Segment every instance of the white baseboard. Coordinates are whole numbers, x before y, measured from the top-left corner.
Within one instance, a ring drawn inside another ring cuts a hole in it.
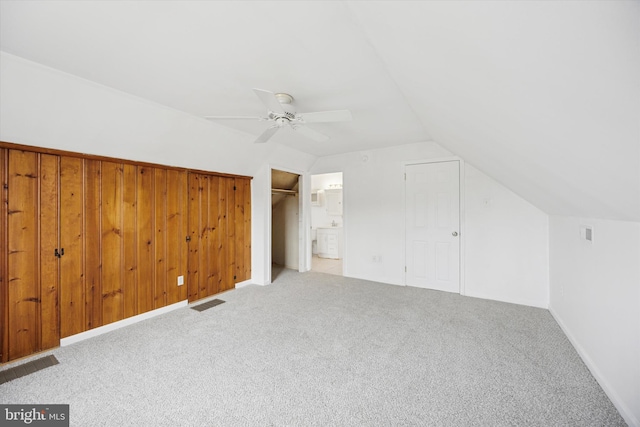
[[[545,309],[549,308],[548,302],[544,302],[535,300],[529,300],[517,298],[502,297],[498,297],[491,295],[486,295],[481,293],[471,292],[466,292],[463,296],[471,297],[490,300],[508,303],[528,306]]]
[[[398,286],[407,286],[403,283],[384,277],[370,277],[366,275],[350,275],[345,272],[342,276],[348,278],[352,278],[362,280],[379,283]]]
[[[551,314],[571,343],[581,358],[592,374],[623,418],[630,427],[640,427],[640,420],[637,419],[611,386],[584,349],[575,338],[552,307],[548,307]]]
[[[242,282],[240,282],[235,284],[235,287],[236,289],[241,288],[252,284],[254,283],[250,280],[246,280]]]
[[[66,346],[72,344],[127,326],[180,308],[188,306],[188,301],[184,300],[177,303],[131,317],[99,327],[74,335],[60,339],[60,346]]]

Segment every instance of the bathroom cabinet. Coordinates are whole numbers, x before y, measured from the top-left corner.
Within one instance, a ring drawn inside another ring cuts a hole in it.
[[[342,259],[342,227],[337,227],[335,228],[319,228],[317,231],[317,244],[318,256],[321,258]]]
[[[326,203],[326,210],[328,215],[336,215],[340,216],[343,215],[343,203],[342,189],[325,189],[324,192],[324,196]]]

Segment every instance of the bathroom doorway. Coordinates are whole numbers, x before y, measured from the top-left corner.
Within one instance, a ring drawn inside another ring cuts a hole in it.
[[[337,275],[343,275],[344,243],[343,179],[342,172],[311,175],[311,252],[312,256],[311,271]]]

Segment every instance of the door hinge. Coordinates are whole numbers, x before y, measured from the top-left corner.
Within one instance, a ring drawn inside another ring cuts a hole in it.
[[[233,279],[236,280],[237,276],[236,277],[234,274]]]
[[[234,185],[233,190],[236,191],[236,186],[235,187]]]
[[[405,273],[407,272],[407,268],[405,265],[404,269]]]

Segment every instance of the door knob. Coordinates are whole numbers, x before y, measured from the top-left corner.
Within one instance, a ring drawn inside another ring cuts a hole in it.
[[[458,237],[458,233],[459,232],[456,231],[452,232],[452,236],[456,237],[457,235]]]

